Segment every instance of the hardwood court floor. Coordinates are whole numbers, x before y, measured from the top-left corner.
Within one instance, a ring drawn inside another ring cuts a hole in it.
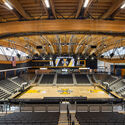
[[[90,98],[113,98],[112,96],[108,94],[104,91],[97,87],[96,88],[95,90],[93,86],[75,86],[71,85],[73,86],[35,86],[33,87],[29,90],[28,90],[18,98],[20,99],[24,99],[28,98],[33,99],[37,98],[37,99],[45,97],[77,97],[75,96],[81,97],[79,96]]]

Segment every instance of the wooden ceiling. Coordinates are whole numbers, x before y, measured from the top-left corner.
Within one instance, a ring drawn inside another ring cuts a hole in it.
[[[116,48],[123,46],[125,46],[125,37],[119,36],[100,35],[88,35],[82,34],[84,35],[76,34],[60,34],[62,35],[56,34],[58,35],[39,35],[31,36],[15,37],[3,39],[0,40],[0,45],[3,45],[8,47],[13,48],[13,47],[18,49],[29,54],[34,54],[38,53],[40,56],[40,54],[51,55],[56,55],[54,54],[63,55],[65,54],[70,55],[89,55],[96,54],[98,57],[105,52],[111,49]],[[42,49],[37,49],[36,47],[38,46],[42,46]],[[92,48],[92,46],[96,46],[96,48]]]
[[[36,54],[34,53],[43,54],[67,54],[86,55],[90,55],[95,54],[99,56],[103,53],[111,49],[118,47],[125,46],[125,25],[124,27],[125,21],[125,9],[121,9],[121,7],[125,1],[123,0],[89,0],[88,6],[84,9],[83,7],[85,0],[49,0],[50,4],[50,8],[46,8],[44,0],[8,0],[8,1],[13,8],[11,11],[4,3],[6,0],[0,0],[0,45],[12,48],[15,46],[16,48],[29,54]],[[36,46],[42,46],[42,49],[36,49]],[[96,46],[96,48],[91,48],[92,45]],[[65,32],[59,35],[58,32]],[[72,33],[72,31],[78,33]]]
[[[90,19],[125,19],[125,9],[120,9],[121,6],[124,2],[124,0],[89,0],[89,3],[87,7],[85,8],[83,8],[83,7],[85,0],[49,0],[50,2],[50,9],[46,8],[44,0],[8,0],[9,4],[10,3],[13,8],[13,10],[9,10],[9,9],[6,5],[5,7],[4,1],[8,1],[7,0],[0,0],[0,22],[14,21],[19,20],[25,20],[44,19],[67,19],[71,18]]]

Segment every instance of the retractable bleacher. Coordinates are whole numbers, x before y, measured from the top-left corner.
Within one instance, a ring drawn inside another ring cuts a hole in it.
[[[122,81],[124,80],[121,80],[117,82],[111,86],[109,87],[114,91],[116,91],[120,88],[124,86],[125,86],[125,82]]]
[[[28,82],[26,81],[20,77],[15,77],[17,78],[13,79],[13,81],[20,85],[25,82]]]
[[[0,82],[0,87],[1,87],[10,92],[11,93],[15,92],[18,88],[19,88],[21,87],[11,81],[7,80],[3,80],[1,81]]]
[[[100,80],[103,82],[109,82],[107,83],[111,84],[118,79],[110,75],[106,74],[95,74],[95,76],[94,74],[95,78],[97,81]]]
[[[86,74],[75,74],[76,80],[78,85],[79,84],[90,84],[90,83]]]
[[[0,100],[5,99],[10,96],[9,95],[9,94],[4,91],[1,89],[0,90]]]
[[[73,81],[72,74],[58,74],[57,77],[57,84],[73,84]]]
[[[110,86],[110,90],[111,89],[121,96],[124,97],[125,97],[125,83],[122,78],[121,80],[120,78],[120,80],[116,82],[112,85]]]
[[[52,84],[54,79],[54,74],[44,74],[40,82],[40,84]]]
[[[2,125],[6,124],[17,125],[23,125],[21,124],[25,125],[23,124],[28,125],[57,125],[59,120],[59,112],[17,112],[15,113],[9,114],[5,116],[1,117],[0,118],[0,124]]]
[[[77,112],[76,115],[77,120],[79,121],[80,125],[125,125],[125,115],[120,113],[114,112],[116,113],[110,112]]]

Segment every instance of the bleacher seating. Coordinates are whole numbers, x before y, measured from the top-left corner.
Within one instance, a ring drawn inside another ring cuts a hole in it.
[[[57,84],[73,84],[73,81],[72,74],[58,74],[57,77]]]
[[[58,123],[59,117],[59,113],[57,112],[43,112],[45,113],[41,112],[17,112],[15,113],[9,114],[0,118],[0,124],[2,125],[6,124],[17,125],[21,124],[20,125],[24,124],[23,125],[25,124],[26,125],[57,125]]]
[[[121,80],[112,85],[109,87],[114,91],[116,91],[124,86],[125,86],[125,83]]]
[[[44,74],[40,82],[40,84],[52,84],[54,79],[54,74]]]
[[[97,80],[101,80],[101,82],[108,82],[109,84],[110,89],[115,92],[121,96],[125,97],[123,96],[125,96],[125,91],[124,93],[125,89],[125,82],[123,82],[123,79],[119,78],[112,77],[111,75],[105,74],[96,74],[94,75],[96,79]]]
[[[94,74],[95,78],[97,81],[100,80],[103,82],[108,82],[110,84],[117,80],[118,79],[110,75],[106,74],[95,74],[95,76]]]
[[[123,79],[121,79],[119,80],[112,85],[111,84],[110,89],[114,91],[118,94],[123,97],[125,97],[125,82],[123,82]]]
[[[1,80],[0,83],[0,88],[1,86],[0,91],[0,100],[3,99],[5,99],[13,94],[14,94],[20,90],[21,88],[21,84],[25,82],[29,83],[27,82],[29,82],[27,79],[27,81],[20,77],[16,77],[18,76],[14,77],[4,80]]]
[[[39,80],[41,75],[37,75],[35,82],[36,84]]]
[[[124,97],[125,99],[125,88],[124,91],[123,91],[120,93],[122,97]]]
[[[15,79],[12,79],[13,81],[20,85],[25,82],[28,82],[20,77],[16,77]]]
[[[79,121],[80,125],[91,125],[89,124],[94,125],[124,125],[125,123],[125,115],[120,113],[106,112],[77,112],[76,115],[77,120]]]
[[[25,73],[27,74],[23,74],[19,76],[24,80],[28,82],[32,80],[34,80],[36,75],[32,73]]]
[[[92,83],[93,83],[97,82],[95,81],[92,74],[89,74],[90,80],[91,78]]]
[[[5,99],[9,96],[9,94],[5,92],[1,89],[0,90],[0,100]]]
[[[12,93],[15,92],[19,87],[20,89],[20,87],[11,81],[7,80],[4,80],[0,81],[0,87],[1,87],[8,91]]]
[[[79,84],[90,84],[90,83],[86,74],[75,74],[76,80],[78,85]]]

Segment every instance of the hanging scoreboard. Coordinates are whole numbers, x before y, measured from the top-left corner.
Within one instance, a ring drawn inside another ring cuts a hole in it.
[[[72,57],[57,57],[55,61],[55,65],[56,67],[59,66],[70,67],[74,67],[75,65],[75,59]]]

